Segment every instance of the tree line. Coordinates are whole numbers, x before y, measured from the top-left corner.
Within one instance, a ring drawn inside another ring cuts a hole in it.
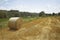
[[[43,11],[39,12],[41,13],[37,13],[25,12],[21,12],[17,10],[8,10],[10,11],[4,10],[0,10],[0,18],[4,18],[17,17],[35,17],[48,16],[60,16],[60,12],[56,13],[51,13],[49,14],[50,13],[46,13]]]

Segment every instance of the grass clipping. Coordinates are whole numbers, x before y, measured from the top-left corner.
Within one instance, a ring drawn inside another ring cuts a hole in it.
[[[10,30],[18,30],[21,26],[22,22],[22,18],[18,17],[13,17],[9,19],[8,26]]]

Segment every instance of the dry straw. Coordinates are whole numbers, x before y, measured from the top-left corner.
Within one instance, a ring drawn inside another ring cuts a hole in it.
[[[9,19],[8,25],[9,29],[14,30],[18,30],[21,26],[22,22],[22,18],[18,17],[13,17]]]

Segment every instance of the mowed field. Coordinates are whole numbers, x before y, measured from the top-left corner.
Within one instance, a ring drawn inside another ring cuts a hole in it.
[[[54,16],[50,17],[42,17],[36,18],[30,21],[24,21],[23,24],[22,24],[20,29],[16,31],[13,31],[9,30],[7,25],[6,25],[7,27],[0,29],[0,40],[60,40],[60,16]],[[7,24],[7,20],[6,23]]]

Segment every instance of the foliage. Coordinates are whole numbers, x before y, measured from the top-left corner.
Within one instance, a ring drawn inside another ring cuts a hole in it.
[[[6,18],[7,16],[7,11],[5,10],[0,10],[0,18]]]
[[[60,15],[60,12],[58,12],[58,15]]]
[[[42,10],[39,14],[39,16],[45,16],[45,12],[43,11]]]
[[[8,10],[10,11],[4,10],[0,10],[0,18],[4,18],[17,17],[39,17],[44,16],[42,17],[51,16],[59,16],[60,14],[60,12],[56,13],[52,13],[48,14],[50,13],[46,13],[43,11],[39,12],[41,13],[37,13],[25,12],[21,12],[17,10]]]

